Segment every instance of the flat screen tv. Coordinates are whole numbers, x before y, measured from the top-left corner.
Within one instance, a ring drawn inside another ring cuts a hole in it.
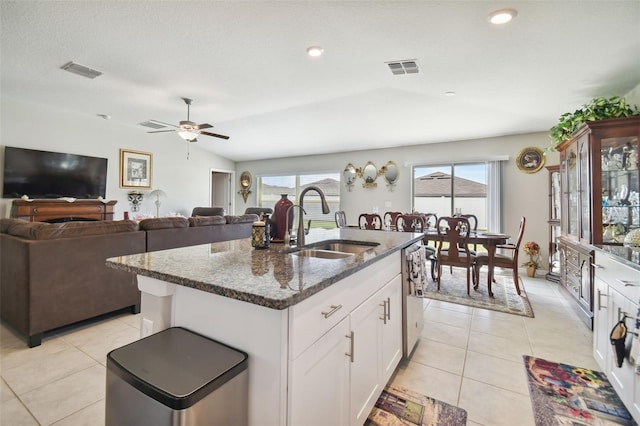
[[[32,199],[52,199],[64,197],[71,197],[79,199],[95,199],[99,197],[106,198],[107,159],[80,155],[35,150],[6,146],[4,154],[4,167],[3,198],[19,198],[25,195]]]

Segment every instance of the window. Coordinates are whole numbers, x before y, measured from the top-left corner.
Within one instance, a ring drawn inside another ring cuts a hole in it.
[[[445,216],[451,216],[457,213],[477,215],[478,221],[478,229],[500,231],[500,161],[490,161],[490,162],[460,163],[433,165],[421,165],[413,167],[413,210],[425,213],[435,213],[438,217]]]
[[[305,220],[311,220],[311,228],[336,228],[334,216],[335,212],[340,209],[340,172],[334,172],[299,175],[261,176],[258,180],[258,199],[259,207],[269,207],[274,208],[276,202],[281,199],[281,194],[288,194],[288,198],[295,204],[299,204],[299,196],[304,189],[310,186],[316,186],[323,192],[331,212],[327,214],[322,213],[320,194],[312,190],[306,193],[304,197]],[[296,223],[299,214],[295,213]]]

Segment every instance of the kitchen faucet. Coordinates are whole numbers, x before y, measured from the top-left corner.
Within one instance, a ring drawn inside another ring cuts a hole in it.
[[[301,211],[299,219],[297,237],[297,246],[300,247],[305,244],[305,233],[303,217],[303,213],[307,213],[305,212],[303,207],[304,197],[308,191],[312,190],[316,191],[319,195],[321,199],[322,209],[323,214],[328,214],[330,211],[329,207],[327,203],[325,195],[319,187],[315,186],[308,186],[300,193],[299,200],[299,206]]]
[[[284,241],[285,249],[289,248],[290,241],[289,220],[290,212],[293,207],[298,207],[300,211],[300,216],[299,220],[302,222],[303,217],[303,213],[306,213],[301,205],[293,204],[287,208],[285,219],[285,228]],[[299,242],[297,245],[300,246]],[[298,238],[300,237],[298,234]],[[304,241],[304,235],[303,239]],[[303,233],[304,234],[304,230]]]

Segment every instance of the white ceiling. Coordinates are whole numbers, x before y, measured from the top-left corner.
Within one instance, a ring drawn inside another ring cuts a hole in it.
[[[152,119],[173,123],[186,119],[186,107],[180,97],[192,97],[191,120],[214,124],[213,132],[230,135],[230,141],[201,136],[196,144],[235,161],[335,152],[487,137],[549,130],[563,112],[571,111],[595,96],[624,95],[640,83],[640,1],[260,1],[1,1],[1,96],[43,104],[99,120],[96,114],[109,114],[113,123],[129,126],[157,144],[184,143],[175,133],[151,134],[137,123]],[[416,75],[393,76],[384,62],[416,58],[422,70]],[[518,9],[517,19],[502,27],[491,26],[486,19],[489,12],[506,7]],[[70,60],[101,71],[105,74],[92,80],[60,70]],[[304,51],[310,45],[322,45],[326,53],[320,58],[309,58]],[[448,90],[458,93],[453,97],[444,96]]]

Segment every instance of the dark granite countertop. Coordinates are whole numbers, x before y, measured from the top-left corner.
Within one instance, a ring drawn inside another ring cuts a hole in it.
[[[640,271],[640,247],[631,247],[616,245],[593,245],[596,252],[604,254],[617,261],[638,271]]]
[[[276,309],[285,309],[309,297],[336,282],[401,249],[422,238],[422,234],[416,233],[373,231],[345,228],[328,230],[312,230],[306,239],[307,245],[320,241],[335,239],[343,240],[375,242],[380,244],[362,253],[340,259],[329,259],[296,256],[286,251],[283,244],[271,244],[268,249],[253,249],[250,238],[111,258],[106,263],[110,267],[228,297]]]

